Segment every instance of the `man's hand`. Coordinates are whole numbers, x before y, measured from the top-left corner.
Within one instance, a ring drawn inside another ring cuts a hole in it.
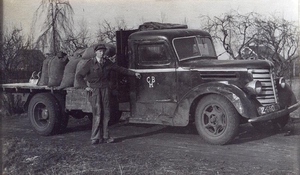
[[[141,79],[141,74],[139,73],[135,73],[136,78]]]
[[[84,89],[88,92],[91,92],[93,89],[91,87],[87,87]]]

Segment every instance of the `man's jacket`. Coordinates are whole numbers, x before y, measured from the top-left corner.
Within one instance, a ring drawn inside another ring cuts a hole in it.
[[[94,88],[109,88],[109,76],[111,71],[116,71],[123,74],[128,75],[134,76],[135,72],[119,66],[115,63],[111,62],[108,58],[102,65],[95,59],[97,58],[93,58],[88,61],[76,75],[76,80],[77,80],[79,84],[85,85],[83,88],[87,87],[86,83],[84,79],[86,76],[86,79],[89,83],[89,87]]]

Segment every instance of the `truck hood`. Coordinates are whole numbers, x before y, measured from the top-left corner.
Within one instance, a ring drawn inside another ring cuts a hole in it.
[[[179,63],[179,66],[183,68],[188,68],[192,69],[201,68],[228,68],[226,69],[235,68],[240,68],[251,69],[256,68],[261,69],[259,68],[265,69],[269,69],[272,67],[272,63],[270,61],[260,60],[210,60],[207,59],[203,60],[186,60],[182,62]]]

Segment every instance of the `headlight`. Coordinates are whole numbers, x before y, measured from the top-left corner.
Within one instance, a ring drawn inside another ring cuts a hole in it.
[[[262,90],[262,85],[260,81],[256,80],[255,80],[253,81],[252,81],[248,83],[247,83],[246,87],[248,91],[249,91],[253,94],[261,94]]]
[[[286,82],[284,78],[282,76],[279,80],[279,86],[280,84],[281,88],[285,88],[286,84]]]

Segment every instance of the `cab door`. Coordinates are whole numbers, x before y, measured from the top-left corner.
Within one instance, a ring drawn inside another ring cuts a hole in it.
[[[175,68],[176,64],[174,59],[171,55],[170,49],[168,45],[165,41],[144,41],[140,42],[136,42],[133,47],[134,49],[135,71],[141,73],[142,77],[140,80],[136,80],[135,85],[131,87],[131,92],[136,92],[131,94],[132,104],[132,117],[130,118],[130,122],[139,123],[147,123],[158,124],[173,125],[172,121],[174,112],[177,105],[176,85],[176,73]]]

